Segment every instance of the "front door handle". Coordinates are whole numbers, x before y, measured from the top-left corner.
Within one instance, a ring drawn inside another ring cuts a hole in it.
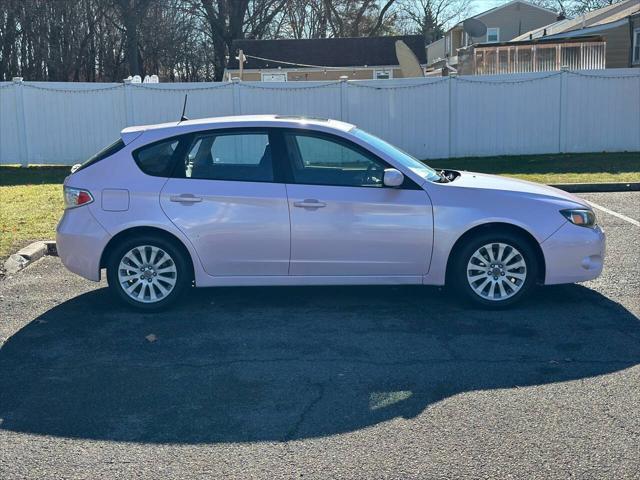
[[[296,207],[308,209],[316,209],[326,207],[327,204],[316,199],[304,199],[306,200],[295,202],[294,201],[294,206]]]
[[[202,198],[194,195],[192,194],[182,194],[180,195],[174,195],[170,196],[170,201],[175,202],[189,204],[200,202],[202,201]]]

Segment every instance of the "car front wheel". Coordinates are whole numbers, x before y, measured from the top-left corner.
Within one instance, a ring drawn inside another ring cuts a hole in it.
[[[499,308],[511,305],[526,295],[535,284],[538,273],[537,257],[533,248],[528,240],[519,235],[506,232],[499,234],[482,234],[467,242],[456,254],[452,281],[460,292],[469,300],[478,305],[491,308]]]
[[[129,305],[144,310],[156,310],[164,308],[175,302],[189,282],[187,262],[182,251],[171,242],[161,238],[154,238],[150,236],[142,236],[125,240],[112,252],[107,267],[107,277],[109,286],[117,297]]]

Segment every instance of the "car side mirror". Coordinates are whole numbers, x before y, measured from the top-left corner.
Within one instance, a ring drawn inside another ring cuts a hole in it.
[[[390,187],[398,187],[402,185],[404,181],[404,175],[398,170],[394,168],[386,168],[384,172],[383,182],[385,186]]]

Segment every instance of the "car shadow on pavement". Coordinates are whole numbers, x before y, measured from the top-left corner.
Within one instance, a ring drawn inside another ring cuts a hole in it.
[[[134,313],[117,304],[105,288],[80,295],[44,313],[15,334],[0,348],[0,429],[46,435],[117,441],[188,443],[279,441],[324,436],[357,430],[399,417],[414,418],[434,403],[463,392],[531,386],[582,379],[626,369],[640,362],[640,322],[620,305],[585,287],[571,285],[541,289],[520,307],[502,312],[470,310],[457,306],[456,299],[436,288],[414,287],[231,288],[193,291],[175,310],[153,314]]]

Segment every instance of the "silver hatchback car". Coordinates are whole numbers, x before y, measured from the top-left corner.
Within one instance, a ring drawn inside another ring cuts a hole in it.
[[[187,287],[283,285],[407,284],[453,285],[467,299],[484,306],[503,307],[520,300],[536,284],[572,283],[592,279],[601,274],[606,240],[589,205],[579,198],[548,186],[467,171],[435,170],[381,139],[347,123],[332,120],[266,115],[216,118],[125,128],[117,141],[72,171],[64,184],[66,210],[57,228],[57,249],[66,268],[92,281],[99,281],[104,267],[113,293],[127,304],[147,310],[162,308],[176,300]]]

